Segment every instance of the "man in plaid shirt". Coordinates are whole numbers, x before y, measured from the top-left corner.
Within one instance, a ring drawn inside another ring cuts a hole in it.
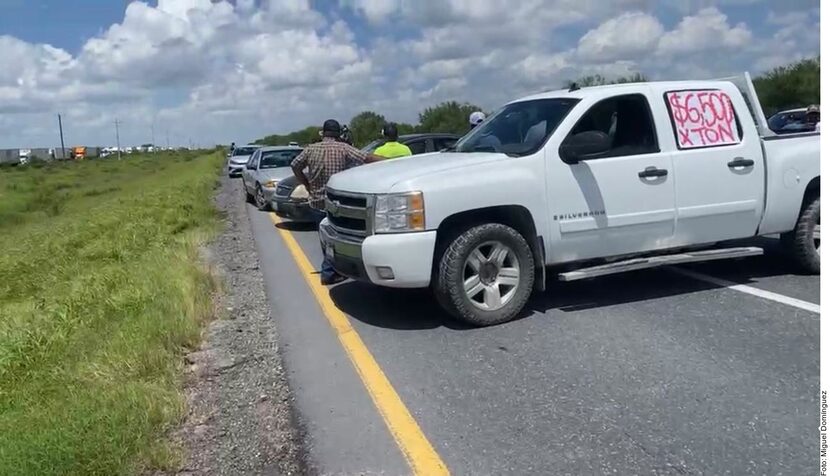
[[[333,119],[325,120],[322,132],[322,141],[308,145],[291,163],[292,170],[300,183],[305,186],[309,194],[309,205],[317,217],[318,222],[325,217],[325,188],[330,176],[352,167],[368,163],[382,160],[382,158],[359,150],[348,144],[337,140],[341,133],[340,123]],[[334,270],[332,263],[324,256],[321,268],[321,282],[326,285],[338,283],[346,279]]]

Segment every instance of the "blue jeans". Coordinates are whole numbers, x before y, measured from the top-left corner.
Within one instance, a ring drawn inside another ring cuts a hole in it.
[[[324,248],[323,251],[323,259],[320,272],[322,281],[328,281],[338,276],[339,275],[334,268],[333,264],[326,255]],[[324,211],[311,208],[312,215],[313,215],[315,220],[318,225],[326,215]]]

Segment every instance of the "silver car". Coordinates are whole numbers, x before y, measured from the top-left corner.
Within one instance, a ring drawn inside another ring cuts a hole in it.
[[[227,168],[229,177],[236,177],[241,176],[248,162],[255,151],[262,146],[257,145],[245,145],[243,146],[235,147],[228,157],[228,161]]]
[[[263,147],[255,151],[247,163],[242,175],[245,197],[248,202],[253,201],[260,210],[268,210],[279,181],[292,175],[290,164],[303,149],[296,146],[277,146],[275,147]]]

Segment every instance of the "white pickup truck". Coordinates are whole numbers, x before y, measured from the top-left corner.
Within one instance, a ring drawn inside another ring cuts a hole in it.
[[[505,322],[519,314],[534,289],[544,290],[546,270],[555,267],[560,280],[582,279],[651,266],[747,256],[764,252],[757,247],[728,247],[722,243],[753,236],[779,234],[792,253],[794,265],[809,273],[819,273],[820,154],[818,133],[778,136],[769,130],[748,74],[722,81],[651,82],[554,91],[523,98],[505,105],[447,151],[362,166],[334,175],[327,186],[327,216],[319,228],[322,247],[340,273],[381,286],[410,288],[431,287],[442,306],[454,316],[477,326]]]

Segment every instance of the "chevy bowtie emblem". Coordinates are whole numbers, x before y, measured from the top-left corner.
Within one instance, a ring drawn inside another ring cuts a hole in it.
[[[339,201],[333,200],[331,202],[330,200],[332,210],[331,210],[333,214],[336,214],[339,210],[340,205]]]

